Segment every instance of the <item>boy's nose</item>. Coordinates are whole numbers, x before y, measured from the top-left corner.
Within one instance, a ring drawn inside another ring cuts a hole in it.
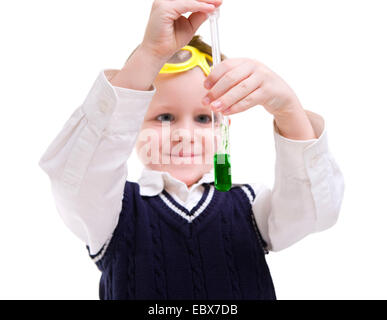
[[[191,120],[185,120],[180,123],[178,128],[177,128],[173,131],[172,136],[173,140],[177,140],[182,141],[183,137],[187,140],[188,139],[193,142],[194,140],[194,133],[195,125],[193,121]]]
[[[193,141],[193,131],[188,129],[189,128],[180,127],[172,132],[172,140],[175,141],[182,141],[183,139],[191,141]]]

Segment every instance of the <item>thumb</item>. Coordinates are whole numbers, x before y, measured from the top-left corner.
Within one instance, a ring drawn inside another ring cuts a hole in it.
[[[193,12],[188,18],[188,19],[191,24],[193,31],[194,35],[198,29],[201,25],[202,23],[206,21],[208,17],[207,13],[199,12]]]

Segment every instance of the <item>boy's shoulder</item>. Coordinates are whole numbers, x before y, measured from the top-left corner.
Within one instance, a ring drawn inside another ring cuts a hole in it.
[[[264,194],[270,193],[270,188],[267,187],[264,183],[256,181],[243,181],[240,179],[235,179],[232,184],[232,188],[241,188],[248,196],[251,202],[254,202],[257,197],[258,196],[262,196],[260,195]]]

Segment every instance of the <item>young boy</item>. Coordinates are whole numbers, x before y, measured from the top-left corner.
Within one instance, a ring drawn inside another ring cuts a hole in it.
[[[337,220],[344,189],[343,176],[328,150],[326,131],[321,116],[303,109],[295,94],[281,78],[258,61],[250,59],[225,59],[208,74],[209,65],[202,65],[172,74],[160,72],[166,62],[184,61],[183,46],[199,58],[207,46],[193,35],[211,11],[222,4],[220,0],[184,1],[155,0],[144,38],[121,70],[106,70],[101,72],[83,104],[72,115],[40,160],[39,165],[49,175],[57,208],[67,226],[86,243],[89,254],[102,272],[99,295],[101,299],[276,299],[275,291],[265,259],[265,253],[284,249],[311,233],[331,227]],[[227,193],[215,190],[213,180],[213,162],[204,160],[212,157],[214,151],[207,138],[211,135],[211,109],[224,114],[234,114],[259,104],[274,116],[274,133],[277,154],[274,191],[262,186],[235,183]],[[127,160],[135,146],[145,168],[138,182],[127,181]],[[181,15],[192,11],[188,19]]]

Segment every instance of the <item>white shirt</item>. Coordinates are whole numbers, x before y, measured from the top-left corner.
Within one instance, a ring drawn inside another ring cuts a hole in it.
[[[49,176],[57,210],[65,223],[76,236],[89,246],[91,254],[96,254],[110,238],[118,222],[127,174],[127,161],[133,149],[146,112],[156,91],[154,86],[148,91],[135,90],[111,86],[109,80],[118,70],[108,69],[100,72],[85,100],[73,113],[40,159],[39,165]],[[311,233],[324,230],[335,224],[340,210],[344,189],[344,183],[342,173],[328,149],[327,136],[323,118],[318,114],[305,110],[318,138],[309,140],[291,140],[280,135],[274,121],[273,126],[276,153],[275,180],[272,190],[264,185],[250,184],[255,191],[256,197],[252,205],[254,216],[261,233],[270,251],[278,251],[288,247]],[[139,182],[141,196],[153,196],[158,194],[165,188],[175,200],[188,209],[192,209],[200,199],[204,189],[201,183],[213,181],[213,169],[207,173],[196,183],[189,188],[181,181],[177,180],[168,173],[144,168]]]

